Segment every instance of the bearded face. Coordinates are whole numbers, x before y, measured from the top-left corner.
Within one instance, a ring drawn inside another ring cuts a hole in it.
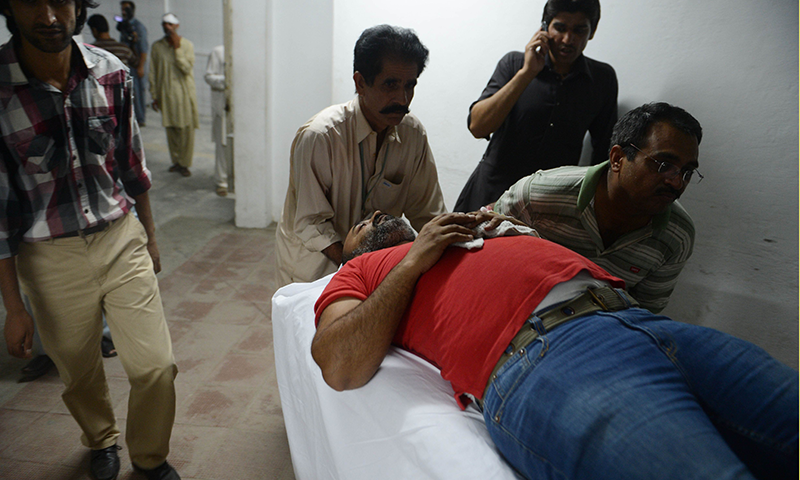
[[[412,227],[404,220],[378,211],[369,218],[355,225],[351,230],[345,243],[345,248],[343,254],[343,263],[362,254],[375,251],[415,240],[416,234]]]

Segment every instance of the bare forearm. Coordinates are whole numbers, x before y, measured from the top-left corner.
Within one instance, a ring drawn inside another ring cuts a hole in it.
[[[141,52],[139,56],[139,63],[137,69],[137,76],[140,78],[144,76],[145,71],[145,67],[147,59],[147,53],[145,52]]]
[[[523,68],[517,72],[511,80],[493,95],[480,101],[472,107],[469,128],[475,138],[484,138],[494,132],[500,127],[523,92],[534,77],[528,70]]]
[[[144,227],[147,234],[148,238],[155,238],[155,226],[152,214],[148,193],[146,192],[134,197],[136,202],[135,207],[138,218]]]
[[[24,305],[19,288],[16,267],[16,257],[9,257],[11,258],[0,259],[0,294],[2,294],[4,306],[6,310],[9,314],[25,311]]]
[[[31,354],[32,342],[34,330],[33,320],[26,310],[23,302],[18,283],[15,257],[0,260],[0,290],[6,310],[6,316],[4,328],[4,337],[9,354],[18,358],[29,358]]]
[[[419,273],[401,263],[393,269],[376,290],[363,302],[340,318],[331,321],[326,314],[336,317],[337,313],[333,305],[323,312],[319,328],[312,343],[312,355],[322,371],[325,382],[338,391],[358,388],[366,384],[373,376],[388,352],[397,328],[410,301]]]

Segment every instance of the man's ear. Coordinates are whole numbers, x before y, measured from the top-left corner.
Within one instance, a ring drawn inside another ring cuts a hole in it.
[[[588,40],[592,40],[596,32],[596,28],[591,30]]]
[[[622,166],[622,162],[627,159],[627,158],[621,146],[619,145],[614,145],[611,149],[609,153],[610,169],[615,172],[619,172]]]
[[[353,75],[356,91],[358,95],[363,95],[364,91],[366,87],[366,80],[360,72],[356,71]]]

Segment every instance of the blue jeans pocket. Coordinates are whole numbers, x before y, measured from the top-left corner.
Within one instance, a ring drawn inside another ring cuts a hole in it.
[[[513,395],[526,378],[545,357],[549,348],[549,338],[545,335],[537,338],[527,346],[513,353],[513,357],[504,364],[496,374],[496,378],[489,386],[486,397],[490,397],[489,390],[493,390],[496,395],[492,395],[491,401],[485,397],[485,408],[492,412],[491,419],[497,423],[501,420],[506,400]]]

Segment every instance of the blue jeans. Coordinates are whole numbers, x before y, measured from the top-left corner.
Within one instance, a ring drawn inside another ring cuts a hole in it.
[[[680,323],[638,308],[612,313],[600,312],[565,323],[538,339],[504,365],[484,396],[484,411],[487,427],[498,449],[516,469],[530,479],[667,479],[798,478],[798,372],[780,363],[754,345],[716,330]]]

